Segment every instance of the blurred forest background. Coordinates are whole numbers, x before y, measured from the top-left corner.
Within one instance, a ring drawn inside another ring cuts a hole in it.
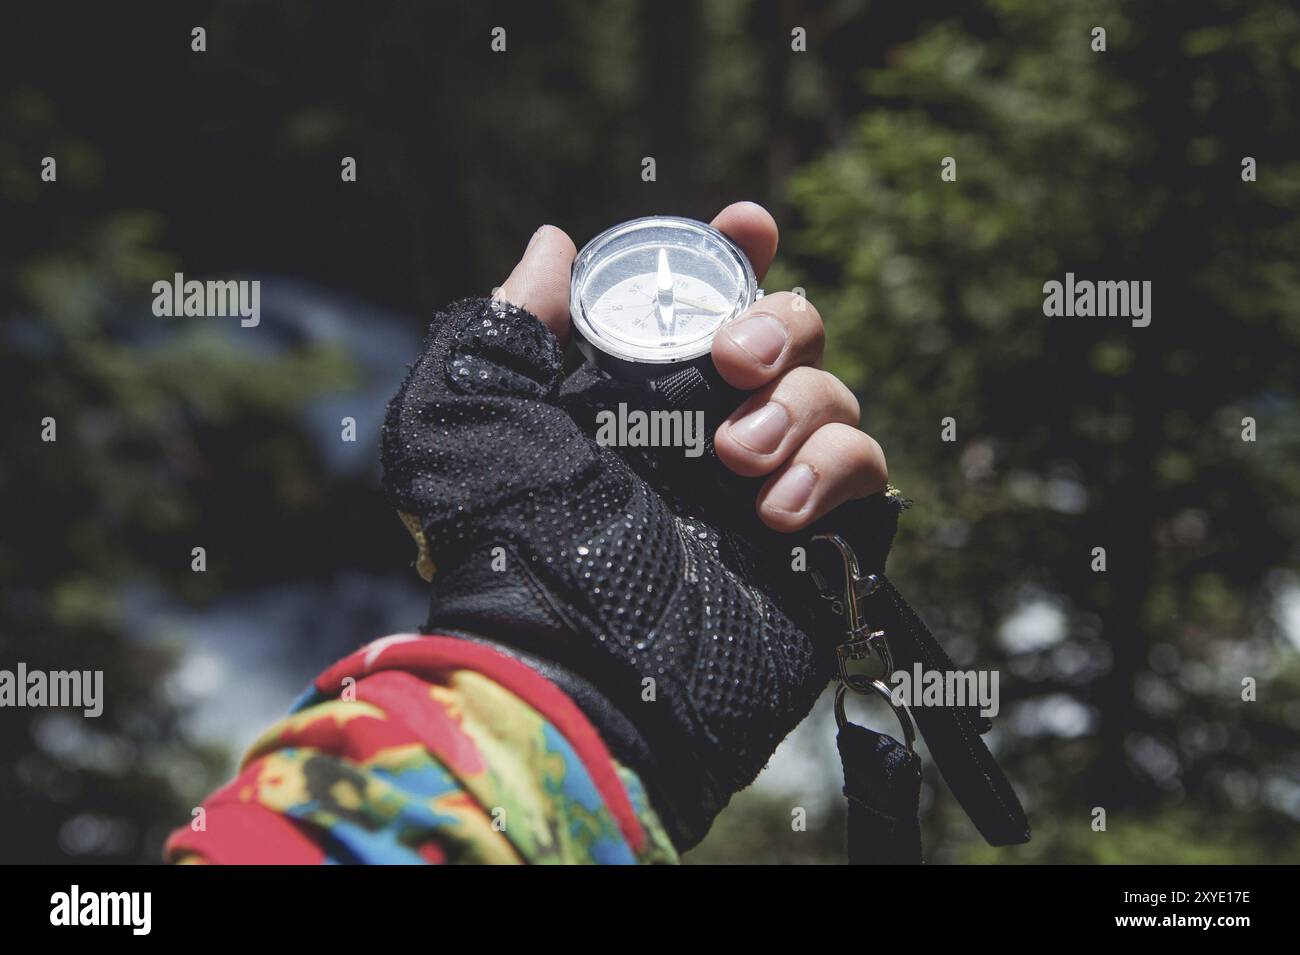
[[[923,805],[929,862],[1300,862],[1300,437],[1296,388],[1300,370],[1300,14],[1289,0],[1125,2],[786,0],[337,4],[233,2],[125,4],[27,3],[8,9],[0,49],[0,502],[0,667],[104,669],[107,705],[98,721],[57,710],[0,710],[0,861],[157,861],[162,840],[322,666],[367,640],[419,624],[424,602],[406,534],[379,496],[376,452],[381,413],[436,305],[499,284],[540,222],[564,227],[579,245],[611,223],[656,211],[706,219],[735,198],[765,202],[783,226],[782,248],[766,288],[805,287],[829,326],[828,366],[851,382],[912,509],[890,568],[961,665],[1001,668],[1003,710],[992,742],[1027,804],[1036,838],[1025,848],[988,850],[929,767]],[[837,861],[842,823],[831,719],[822,705],[687,861]],[[149,287],[177,270],[192,278],[261,278],[263,321],[154,318]],[[1153,281],[1153,322],[1043,318],[1042,284],[1065,275]],[[790,806],[808,808],[810,832],[791,832]],[[358,419],[356,444],[339,441],[341,416]],[[358,182],[340,182],[341,157],[357,158]],[[57,183],[39,181],[42,157],[57,157]],[[207,548],[207,573],[190,572],[192,547]],[[1258,702],[1241,702],[1242,677],[1258,680]],[[1258,160],[1258,182],[1241,181],[1242,157]],[[57,419],[57,443],[40,441],[42,418]],[[207,28],[207,52],[191,51],[192,27]],[[642,157],[657,159],[657,182],[641,181]],[[489,49],[494,26],[507,29],[507,52]],[[1092,831],[1092,807],[1107,808],[1108,831]],[[939,440],[943,417],[957,419],[957,441]],[[944,156],[957,159],[957,182],[940,180]],[[1108,571],[1090,570],[1095,546],[1107,548]],[[878,708],[859,717],[885,729],[893,718]],[[1090,49],[1095,26],[1107,29],[1107,52]],[[807,30],[807,52],[791,51],[794,28]],[[1257,441],[1241,440],[1246,416],[1257,420]]]

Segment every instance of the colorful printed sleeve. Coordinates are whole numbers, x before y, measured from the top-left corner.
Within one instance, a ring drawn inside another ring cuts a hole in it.
[[[322,673],[288,716],[252,746],[235,779],[210,797],[190,825],[172,832],[164,852],[169,862],[230,864],[425,863],[672,863],[678,858],[636,775],[613,760],[593,726],[565,694],[530,668],[488,647],[451,637],[401,635],[377,640]]]

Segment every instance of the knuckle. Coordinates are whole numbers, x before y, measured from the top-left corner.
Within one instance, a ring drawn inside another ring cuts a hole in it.
[[[807,366],[801,366],[790,371],[788,375],[801,400],[807,404],[813,417],[822,422],[837,422],[855,426],[860,418],[860,405],[852,391],[834,375],[823,370]]]
[[[823,350],[825,339],[825,331],[822,319],[815,307],[808,303],[804,311],[800,313],[798,322],[800,335],[805,338],[809,347],[819,353]]]
[[[823,417],[827,401],[830,397],[829,389],[819,370],[808,365],[799,365],[792,368],[783,375],[776,387],[777,396],[798,406],[802,417],[815,420]]]
[[[818,345],[824,340],[824,325],[818,309],[804,296],[782,291],[768,296],[763,300],[770,302],[784,317],[788,325],[794,333],[811,344]]]
[[[860,420],[860,404],[854,393],[835,376],[815,367],[800,365],[788,370],[776,381],[760,391],[751,404],[742,405],[742,410],[749,410],[771,401],[783,404],[808,433],[823,427],[839,424],[855,434]]]
[[[888,483],[888,468],[883,450],[875,439],[856,428],[840,424],[825,425],[823,432],[827,445],[844,470],[844,478],[856,494],[864,496],[883,490]]]
[[[805,295],[792,292],[775,293],[782,299],[783,305],[795,314],[806,317],[819,324],[821,320],[818,310]]]
[[[827,386],[829,393],[828,398],[833,402],[833,406],[844,411],[847,423],[855,426],[859,424],[861,416],[861,410],[859,401],[853,391],[837,377],[829,373],[823,373],[829,380]]]
[[[867,493],[874,493],[884,489],[888,482],[888,469],[887,462],[883,449],[876,440],[869,435],[859,432],[865,440],[861,441],[864,457],[859,471],[867,489]]]

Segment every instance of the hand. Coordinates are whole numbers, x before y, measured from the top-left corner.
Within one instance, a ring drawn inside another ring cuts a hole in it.
[[[812,304],[787,292],[776,292],[762,299],[716,335],[711,356],[719,373],[733,387],[755,392],[719,428],[714,437],[719,459],[731,470],[746,477],[767,477],[755,500],[759,517],[768,527],[781,532],[800,531],[847,500],[866,497],[886,488],[887,466],[880,444],[858,429],[859,405],[851,391],[833,375],[820,369],[825,339],[822,319]],[[525,253],[500,290],[500,297],[540,317],[563,346],[570,337],[569,276],[576,249],[567,234],[551,225],[536,231]],[[772,217],[757,204],[742,202],[727,206],[711,223],[743,248],[760,280],[772,262],[778,243],[778,229]]]
[[[698,841],[731,795],[751,782],[785,735],[805,716],[835,670],[834,647],[843,625],[790,553],[799,546],[812,558],[812,532],[831,528],[852,544],[864,573],[882,573],[903,500],[870,492],[884,483],[884,463],[875,444],[852,427],[858,408],[845,387],[820,370],[821,326],[815,311],[797,309],[791,296],[765,298],[729,335],[719,335],[712,358],[728,383],[758,390],[716,429],[719,458],[737,474],[719,483],[718,462],[657,449],[606,447],[597,440],[594,409],[627,393],[586,364],[565,378],[560,345],[570,338],[569,275],[576,248],[563,231],[543,226],[493,301],[468,299],[453,303],[432,321],[420,355],[388,408],[383,437],[384,491],[425,547],[433,573],[428,626],[472,635],[534,659],[582,706],[618,758],[638,772],[680,850]],[[760,275],[770,264],[777,240],[771,217],[754,205],[727,208],[714,222],[744,249]],[[788,418],[782,429],[743,425],[746,414],[775,403]],[[760,486],[756,513],[725,485]],[[802,502],[789,489],[790,475],[802,483]],[[773,433],[767,449],[752,447],[767,429]]]

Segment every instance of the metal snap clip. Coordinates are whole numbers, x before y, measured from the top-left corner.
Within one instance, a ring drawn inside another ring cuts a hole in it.
[[[843,593],[838,595],[819,571],[813,569],[811,573],[822,597],[833,601],[833,610],[845,618],[846,639],[836,647],[839,683],[835,692],[834,708],[837,724],[841,730],[848,724],[845,708],[845,693],[850,689],[863,694],[876,693],[884,697],[899,720],[907,750],[914,753],[916,734],[915,722],[906,704],[894,701],[892,693],[883,681],[850,672],[847,665],[852,661],[867,659],[874,655],[883,665],[886,676],[894,670],[893,656],[884,630],[870,631],[863,617],[860,602],[880,585],[880,578],[874,574],[863,575],[852,547],[839,534],[817,534],[813,539],[828,542],[837,548],[842,561],[845,579]]]

